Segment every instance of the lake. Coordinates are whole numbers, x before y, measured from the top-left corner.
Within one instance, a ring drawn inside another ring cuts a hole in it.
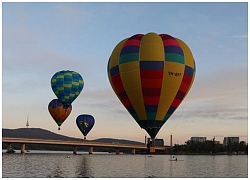
[[[2,178],[54,178],[58,177],[67,178],[80,178],[84,177],[105,178],[111,177],[120,178],[145,178],[149,177],[172,178],[218,178],[222,177],[243,178],[248,178],[248,155],[242,155],[177,155],[178,161],[168,161],[172,157],[169,155],[138,155],[122,154],[118,155],[106,153],[100,153],[94,152],[94,154],[90,155],[86,152],[78,152],[78,155],[73,155],[72,151],[64,152],[34,151],[24,154],[17,153],[11,154],[7,154],[2,151]]]

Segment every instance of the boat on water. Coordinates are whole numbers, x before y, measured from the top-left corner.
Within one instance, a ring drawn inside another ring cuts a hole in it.
[[[9,150],[7,150],[6,153],[15,153],[15,150],[11,149]]]
[[[171,155],[171,159],[170,157],[169,161],[177,161],[178,160],[176,156],[172,155],[174,156]]]
[[[177,161],[175,162],[180,161],[185,161],[183,160],[176,159],[178,158],[175,156],[171,156],[171,160],[170,158],[169,161]]]

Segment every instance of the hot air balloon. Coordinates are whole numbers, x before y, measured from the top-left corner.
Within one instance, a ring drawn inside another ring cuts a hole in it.
[[[66,107],[63,105],[61,101],[57,99],[54,99],[49,103],[48,108],[49,112],[57,124],[58,126],[58,130],[60,130],[60,127],[62,124],[67,118],[71,112],[72,108],[72,106],[70,105]]]
[[[84,84],[83,77],[82,79],[81,75],[76,72],[67,70],[68,71],[63,71],[60,71],[54,74],[51,80],[51,85],[52,89],[57,97],[65,106],[69,106],[77,97],[79,95],[83,88]]]
[[[108,61],[107,71],[110,83],[114,91],[122,103],[139,125],[142,128],[146,130],[153,140],[162,126],[171,116],[186,96],[194,80],[196,71],[194,58],[188,46],[181,40],[166,34],[147,33],[149,34],[137,34],[118,43],[114,49]]]
[[[84,138],[85,140],[87,135],[93,127],[95,122],[95,120],[93,116],[86,114],[81,114],[83,115],[79,115],[76,119],[76,123],[79,129],[82,133],[84,136]]]

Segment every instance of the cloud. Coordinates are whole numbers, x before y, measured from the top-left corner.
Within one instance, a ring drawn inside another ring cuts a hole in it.
[[[186,115],[192,118],[209,118],[239,120],[247,120],[248,116],[247,111],[248,110],[247,105],[248,104],[247,97],[248,90],[247,87],[247,66],[243,65],[240,65],[233,68],[226,67],[219,72],[214,73],[213,75],[200,77],[197,74],[197,82],[195,79],[194,85],[187,96],[187,100],[185,110]]]
[[[248,116],[247,111],[248,109],[244,107],[238,107],[240,108],[235,107],[231,108],[222,106],[217,106],[215,107],[211,105],[209,106],[201,106],[198,108],[194,109],[190,108],[190,109],[185,111],[184,113],[186,117],[190,118],[194,118],[201,119],[201,118],[206,119],[212,119],[229,120],[247,120]]]
[[[107,87],[102,87],[104,88],[94,89],[89,88],[83,89],[83,90],[78,98],[82,100],[83,101],[78,101],[77,99],[77,106],[82,107],[80,106],[84,106],[88,108],[89,109],[93,109],[96,111],[104,113],[109,112],[107,113],[116,114],[123,114],[127,115],[128,113],[127,111],[115,94],[111,87],[108,87],[109,86],[111,85],[107,84]]]
[[[27,44],[34,43],[35,41],[35,37],[34,33],[30,30],[22,26],[12,25],[7,25],[3,26],[3,45],[8,45],[15,46],[15,44]]]
[[[248,37],[248,35],[235,35],[231,37],[234,39],[247,39]]]
[[[80,6],[84,5],[83,4],[75,3],[55,3],[55,8],[60,14],[60,16],[62,16],[72,20],[73,19],[87,19],[93,16],[92,15],[88,10],[89,9],[85,8],[81,9]]]

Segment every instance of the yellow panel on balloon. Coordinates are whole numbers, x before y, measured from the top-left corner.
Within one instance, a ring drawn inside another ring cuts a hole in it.
[[[185,67],[183,64],[171,62],[165,62],[164,71],[164,75],[163,79],[164,79],[161,91],[160,99],[157,114],[156,119],[158,119],[162,120],[166,114],[174,99],[182,81],[184,69]]]
[[[165,56],[163,43],[161,37],[154,33],[149,33],[143,37],[141,41],[140,52],[140,60],[143,61],[160,61],[165,59]]]
[[[110,57],[110,58],[109,64],[110,62],[109,67],[110,68],[117,66],[119,63],[120,53],[122,48],[124,44],[127,40],[128,39],[124,39],[124,40],[117,44],[117,45],[114,49]]]
[[[194,66],[194,61],[192,53],[188,46],[181,40],[176,38],[175,38],[181,46],[182,50],[183,50],[185,59],[185,63],[186,65],[192,67],[190,68],[194,68],[195,64]]]
[[[120,72],[120,74],[123,86],[124,86],[125,90],[126,91],[130,89],[135,89],[140,88],[140,73],[139,69],[137,70],[126,72]],[[125,65],[120,65],[120,67],[124,66]]]
[[[135,62],[124,63],[119,65],[119,71],[122,72],[126,72],[137,71],[138,74],[140,70],[139,67],[139,62],[137,61],[133,61]]]
[[[126,92],[129,98],[134,109],[135,109],[136,113],[138,116],[140,120],[147,120],[147,117],[145,109],[144,104],[142,93],[140,88],[135,89],[131,90],[126,90]]]
[[[125,90],[130,101],[137,114],[140,118],[144,116],[146,120],[146,115],[144,106],[143,97],[142,91],[140,85],[140,71],[139,68],[136,72],[136,70],[132,72],[122,72],[120,73],[122,82]],[[123,65],[122,63],[121,67],[127,65]]]

